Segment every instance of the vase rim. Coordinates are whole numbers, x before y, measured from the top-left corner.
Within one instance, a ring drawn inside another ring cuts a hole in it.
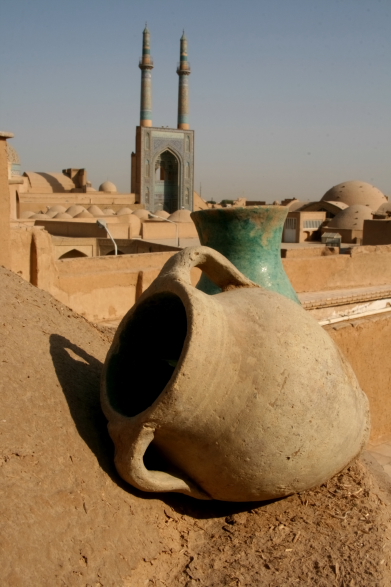
[[[241,210],[249,210],[249,211],[261,209],[270,209],[270,208],[278,210],[286,210],[287,208],[286,206],[276,205],[271,204],[267,205],[243,206],[228,207],[226,208],[210,208],[202,210],[193,211],[191,214],[196,214],[208,212],[222,211],[227,212],[231,212]]]

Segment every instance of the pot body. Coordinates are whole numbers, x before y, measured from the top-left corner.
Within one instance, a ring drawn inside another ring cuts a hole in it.
[[[299,303],[299,300],[283,267],[280,248],[283,228],[289,209],[284,206],[255,206],[249,207],[223,208],[198,211],[191,214],[199,236],[201,244],[213,248],[222,254],[228,259],[247,277],[263,287],[277,292]],[[221,289],[203,273],[197,288],[209,294],[221,293]]]
[[[159,276],[122,321],[106,360],[102,381],[102,406],[109,421],[109,431],[116,447],[116,466],[122,477],[134,486],[147,491],[178,491],[198,498],[237,501],[267,500],[299,492],[322,483],[345,467],[362,449],[369,436],[369,417],[368,402],[351,368],[327,333],[296,303],[284,296],[256,285],[243,276],[221,255],[205,247],[183,250],[169,260]],[[191,286],[190,266],[200,266],[224,291],[211,297]],[[167,465],[165,470],[147,469],[145,454],[152,445],[159,451]],[[150,355],[145,345],[148,338],[156,342]]]

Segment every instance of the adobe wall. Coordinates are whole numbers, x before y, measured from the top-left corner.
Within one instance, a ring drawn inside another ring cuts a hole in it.
[[[192,222],[175,223],[159,221],[144,221],[142,224],[142,238],[146,240],[165,239],[175,239],[177,235],[181,238],[198,238],[198,234],[194,223]]]
[[[372,422],[371,443],[378,444],[391,441],[391,362],[388,357],[391,346],[391,312],[332,325],[328,325],[324,327],[351,364],[363,389],[369,398]]]
[[[51,235],[56,236],[72,237],[76,238],[81,237],[89,238],[94,237],[98,238],[106,235],[106,231],[98,226],[95,219],[72,219],[72,221],[64,220],[47,220],[35,220],[35,226],[43,226]],[[134,237],[139,235],[139,230],[132,230],[132,225],[125,222],[113,221],[115,222],[107,221],[108,227],[114,239],[119,238],[125,239]]]
[[[121,319],[134,304],[139,297],[158,275],[164,264],[177,251],[173,251],[115,256],[89,258],[79,258],[56,261],[56,268],[58,275],[58,279],[50,291],[52,295],[92,322],[96,322]],[[196,267],[192,272],[192,281],[194,285],[198,282],[201,272]]]
[[[29,282],[49,292],[56,298],[91,321],[97,322],[122,318],[158,274],[166,261],[177,252],[177,248],[136,240],[132,242],[133,254],[116,256],[75,258],[57,261],[56,240],[67,242],[66,238],[54,238],[41,227],[24,225],[24,223],[14,223],[11,232],[11,269]],[[195,284],[198,280],[201,272],[196,268],[193,272]],[[102,239],[103,246],[111,247],[107,239]],[[69,248],[80,248],[73,241]],[[97,247],[96,239],[83,239],[84,242],[94,241]]]
[[[130,309],[142,292],[157,275],[163,265],[176,251],[157,253],[147,253],[140,255],[128,255],[88,258],[80,258],[61,260],[56,263],[59,274],[55,297],[91,321],[96,322],[107,320],[119,320]]]
[[[363,235],[363,245],[386,245],[391,244],[391,221],[387,219],[388,220],[364,220]]]
[[[377,247],[357,247],[353,248],[350,255],[333,255],[321,257],[286,258],[281,260],[295,290],[299,293],[335,289],[350,288],[377,285],[383,285],[391,283],[391,246],[379,246]]]
[[[283,248],[288,245],[284,242],[281,251],[281,257],[285,259],[286,258],[299,258],[316,257],[334,255],[339,255],[340,251],[339,247],[330,247],[326,245],[321,243],[312,245],[304,248]]]
[[[72,192],[45,194],[39,194],[23,193],[22,188],[19,186],[17,191],[19,200],[18,208],[19,214],[25,211],[31,211],[38,212],[47,208],[60,204],[67,208],[74,204],[81,205],[87,208],[92,205],[96,205],[101,208],[110,208],[117,212],[122,208],[127,207],[133,210],[143,209],[144,205],[135,203],[135,194],[112,194],[101,192],[90,192],[82,193]]]
[[[7,138],[12,138],[12,133],[6,133],[0,132],[0,264],[7,268],[11,268],[10,245],[10,198],[8,180],[8,171]]]
[[[18,274],[27,281],[31,282],[31,252],[33,232],[32,228],[28,227],[16,227],[11,229],[10,236],[11,262],[11,270]]]

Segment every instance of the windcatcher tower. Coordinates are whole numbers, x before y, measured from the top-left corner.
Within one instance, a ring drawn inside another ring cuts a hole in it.
[[[191,72],[190,64],[188,60],[188,43],[184,31],[180,41],[180,61],[177,69],[177,73],[179,77],[178,108],[178,119],[177,128],[180,129],[187,130],[190,128],[189,121],[189,76]]]
[[[143,34],[143,41],[142,56],[139,63],[139,66],[141,70],[141,89],[140,112],[140,126],[145,127],[152,127],[152,77],[151,72],[153,68],[153,61],[150,52],[150,33],[146,24]]]

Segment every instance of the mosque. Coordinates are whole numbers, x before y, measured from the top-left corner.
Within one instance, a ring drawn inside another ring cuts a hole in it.
[[[194,172],[194,131],[190,130],[189,117],[189,78],[191,71],[190,64],[188,60],[188,42],[184,32],[180,40],[180,59],[177,71],[179,79],[177,128],[153,127],[152,116],[152,70],[154,66],[151,54],[151,35],[146,25],[143,34],[142,57],[139,64],[141,71],[141,87],[140,124],[136,129],[136,151],[132,153],[131,191],[136,194],[136,202],[143,204],[146,209],[155,212],[164,210],[170,214],[180,209],[193,210]]]

